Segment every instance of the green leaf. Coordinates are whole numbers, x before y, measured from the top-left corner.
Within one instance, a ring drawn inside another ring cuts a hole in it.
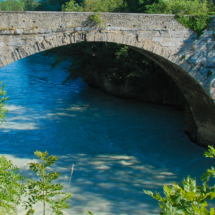
[[[25,202],[25,206],[27,210],[28,209],[29,213],[33,210],[32,205],[38,202],[43,202],[43,203],[47,202],[51,206],[52,210],[52,213],[57,214],[63,214],[62,210],[65,209],[69,208],[69,204],[66,202],[70,197],[71,199],[71,194],[62,192],[63,187],[62,184],[57,183],[57,184],[51,182],[57,179],[60,175],[61,174],[57,172],[53,172],[47,173],[47,167],[53,164],[58,160],[57,156],[52,155],[47,157],[48,153],[49,152],[43,152],[37,151],[36,150],[35,155],[40,158],[40,163],[29,163],[30,170],[34,171],[38,175],[40,176],[40,179],[36,181],[32,179],[27,180],[28,193],[27,195],[29,196],[28,201]],[[56,200],[57,196],[62,197],[58,200]],[[44,212],[47,209],[43,208]],[[55,198],[55,201],[54,199],[51,198]]]
[[[215,178],[215,168],[211,167],[202,177],[203,182],[203,186],[196,186],[196,180],[191,178],[190,176],[183,180],[181,184],[175,183],[171,186],[164,185],[164,193],[165,197],[163,198],[159,194],[154,194],[150,191],[144,191],[146,194],[151,196],[159,201],[159,205],[161,209],[161,213],[159,214],[165,215],[169,214],[174,215],[180,214],[187,215],[215,215],[214,208],[211,208],[209,212],[208,205],[207,201],[215,198],[215,186],[209,187],[207,184],[211,176]],[[208,152],[204,154],[209,157],[214,157],[215,152],[214,147],[210,146]]]

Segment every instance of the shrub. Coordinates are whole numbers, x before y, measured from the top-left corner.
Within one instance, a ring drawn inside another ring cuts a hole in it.
[[[93,22],[95,25],[99,25],[101,27],[105,20],[102,18],[101,17],[98,13],[94,13],[96,14],[93,14],[90,18]]]
[[[118,11],[119,9],[119,8],[123,7],[124,3],[124,1],[122,0],[105,0],[107,1],[99,0],[84,0],[83,3],[79,4],[74,0],[70,0],[70,2],[66,2],[65,5],[62,6],[62,11],[68,11],[87,12],[109,12]]]
[[[172,14],[176,14],[175,18],[182,24],[186,27],[191,29],[197,33],[197,37],[199,37],[207,27],[210,22],[211,18],[210,14],[214,13],[210,11],[213,10],[211,3],[206,0],[159,0],[159,2],[158,3],[154,3],[151,5],[146,6],[148,10],[146,11],[149,13]],[[189,15],[191,16],[185,16],[185,14]]]
[[[71,194],[62,192],[63,186],[62,184],[51,184],[52,181],[56,179],[60,176],[60,173],[56,172],[48,173],[46,171],[47,168],[58,160],[57,156],[52,155],[47,157],[48,153],[49,152],[44,152],[36,151],[34,154],[40,159],[40,163],[29,163],[30,170],[34,171],[41,178],[37,181],[30,179],[26,182],[27,186],[27,191],[28,201],[25,202],[26,209],[29,208],[27,214],[33,214],[35,210],[33,208],[33,204],[37,203],[38,202],[42,202],[43,204],[43,215],[45,215],[46,207],[46,203],[47,203],[51,206],[52,212],[52,213],[57,214],[63,214],[61,210],[69,208],[69,204],[65,201],[70,198],[71,198]],[[57,195],[61,195],[62,197],[58,200],[54,200],[51,198]]]
[[[210,208],[210,212],[207,208],[208,204],[207,205],[207,200],[211,200],[215,198],[215,185],[211,187],[208,186],[207,183],[211,177],[215,177],[215,168],[211,167],[201,178],[203,182],[202,186],[196,186],[196,180],[191,178],[190,176],[183,180],[181,184],[175,183],[171,186],[164,185],[164,189],[163,187],[165,197],[161,197],[160,193],[154,193],[150,191],[144,190],[146,194],[151,196],[160,202],[159,205],[161,209],[160,214],[165,215],[180,215],[178,214],[185,215],[215,215],[215,208]],[[205,154],[206,157],[214,158],[215,154],[215,149],[211,146],[209,146],[209,150]]]
[[[26,178],[22,176],[18,173],[16,173],[18,169],[18,167],[13,165],[11,161],[8,161],[4,156],[0,156],[0,194],[1,192],[0,199],[0,214],[10,214],[15,211],[16,211],[16,205],[19,205],[21,202],[21,197],[24,193],[25,189],[25,185],[18,182]]]
[[[151,5],[146,6],[148,10],[147,11],[148,13],[152,13],[171,14],[188,14],[186,15],[192,14],[194,15],[205,13],[206,15],[209,11],[208,4],[207,0],[201,0],[203,1],[197,0],[159,0],[159,2],[158,3],[154,3]]]
[[[33,209],[33,205],[38,202],[43,202],[43,215],[45,215],[46,209],[46,202],[50,205],[52,210],[52,214],[63,214],[62,210],[70,207],[68,203],[67,204],[67,199],[71,198],[71,194],[62,192],[63,187],[62,184],[55,184],[51,182],[59,177],[61,173],[55,172],[47,173],[46,170],[47,168],[58,160],[58,158],[52,155],[47,157],[48,153],[44,152],[36,151],[35,155],[40,158],[40,163],[29,163],[30,169],[36,173],[41,178],[37,181],[31,178],[23,183],[18,182],[27,178],[15,172],[19,169],[15,166],[3,156],[0,157],[0,214],[13,214],[13,212],[17,212],[16,210],[16,206],[21,204],[24,205],[27,211],[26,215],[34,214],[35,209]],[[28,199],[27,201],[21,200],[24,194]],[[52,198],[56,196],[62,197],[58,200]]]

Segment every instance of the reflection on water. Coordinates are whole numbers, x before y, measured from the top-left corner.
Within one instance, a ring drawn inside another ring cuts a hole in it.
[[[60,159],[52,170],[58,169],[62,174],[59,180],[67,187],[72,164],[75,164],[75,170],[73,174],[71,190],[73,197],[69,200],[72,209],[67,211],[67,214],[86,214],[89,209],[97,215],[116,214],[155,214],[159,212],[157,202],[143,193],[143,189],[162,192],[163,184],[170,184],[174,181],[180,181],[189,174],[193,177],[199,177],[207,168],[214,164],[213,160],[205,159],[203,155],[205,150],[191,143],[188,138],[183,132],[183,113],[170,107],[142,103],[137,101],[115,98],[96,89],[91,89],[79,80],[71,83],[61,84],[67,75],[64,70],[65,64],[52,70],[49,64],[53,61],[38,54],[16,62],[1,69],[0,80],[4,82],[9,97],[8,106],[7,122],[2,124],[0,128],[1,140],[0,144],[1,152],[20,166],[21,170],[27,174],[27,168],[26,164],[34,158],[33,151],[38,150],[45,151],[57,155]]]

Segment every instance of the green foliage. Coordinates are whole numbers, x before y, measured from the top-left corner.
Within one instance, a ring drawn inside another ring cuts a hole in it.
[[[71,198],[71,194],[62,192],[63,187],[62,184],[51,183],[61,175],[57,172],[46,173],[46,168],[55,163],[58,159],[57,157],[52,155],[47,157],[48,153],[44,152],[36,151],[35,155],[40,158],[41,163],[29,163],[30,169],[36,173],[40,178],[38,181],[30,178],[24,183],[18,182],[27,178],[17,173],[18,168],[15,166],[3,156],[0,157],[0,214],[13,214],[13,212],[16,212],[16,205],[24,205],[27,211],[26,215],[34,214],[35,209],[33,209],[33,205],[38,202],[43,202],[43,215],[45,215],[46,207],[46,203],[48,203],[52,210],[52,214],[56,214],[59,215],[63,214],[62,210],[69,208],[69,204],[67,203],[67,199]],[[28,199],[27,201],[21,200],[24,194]],[[60,199],[58,200],[54,197],[59,197]]]
[[[62,5],[69,1],[70,0],[39,0],[37,6],[36,5],[35,10],[42,11],[61,11]]]
[[[120,9],[124,7],[124,1],[122,0],[105,0],[107,1],[101,0],[85,0],[81,3],[78,3],[78,2],[74,0],[70,0],[70,2],[68,2],[62,7],[62,11],[68,11],[87,12],[116,12],[122,10]]]
[[[0,199],[0,211],[8,214],[11,214],[16,211],[16,205],[19,205],[21,201],[21,196],[24,194],[25,188],[24,184],[19,183],[19,181],[24,179],[26,178],[22,176],[18,173],[16,173],[18,169],[17,166],[13,166],[12,162],[7,160],[4,156],[0,156],[0,194],[1,192]]]
[[[159,70],[158,66],[150,60],[139,53],[131,49],[126,46],[112,43],[99,43],[93,42],[91,43],[83,42],[80,43],[69,45],[65,47],[61,47],[47,51],[44,55],[54,57],[55,62],[52,66],[54,67],[59,64],[63,62],[68,62],[69,65],[67,66],[69,74],[67,80],[71,79],[73,80],[79,77],[83,78],[87,83],[95,83],[93,78],[95,74],[101,75],[103,74],[115,83],[122,83],[128,80],[134,81],[140,78],[141,75],[149,71]]]
[[[57,161],[58,159],[57,157],[52,155],[47,157],[48,153],[44,152],[36,151],[34,154],[40,159],[41,163],[29,163],[29,165],[30,169],[36,173],[41,178],[37,181],[33,180],[34,179],[30,179],[26,182],[28,190],[28,191],[26,195],[29,196],[27,201],[25,203],[26,209],[29,209],[27,213],[29,214],[33,214],[34,212],[33,205],[38,202],[42,202],[43,204],[43,215],[45,215],[46,205],[47,202],[51,207],[52,211],[52,213],[57,214],[63,214],[62,210],[65,209],[69,208],[69,204],[65,201],[70,198],[71,198],[71,194],[62,192],[63,187],[62,184],[52,184],[51,182],[56,179],[60,176],[60,173],[56,172],[48,173],[46,171],[47,167],[48,167]],[[61,196],[60,200],[56,200],[52,199],[57,195],[61,195]]]
[[[205,0],[199,1],[201,0],[159,0],[159,2],[158,3],[154,3],[151,5],[146,6],[148,10],[146,11],[149,13],[173,14],[176,14],[176,18],[180,23],[196,32],[198,37],[200,36],[207,27],[210,22],[211,18],[210,15],[213,14],[213,6],[212,2]],[[191,16],[185,16],[185,14],[189,15]]]
[[[183,55],[182,58],[184,60],[188,57],[185,55]]]
[[[0,2],[0,11],[27,11],[25,10],[30,11],[35,10],[38,4],[37,0],[5,0]]]
[[[211,77],[212,73],[213,74],[211,70],[208,70],[207,74],[207,78]]]
[[[207,27],[209,24],[211,20],[211,19],[210,15],[206,14],[201,14],[194,16],[186,16],[178,14],[175,17],[178,21],[186,27],[191,29],[197,33],[197,37],[199,37]]]
[[[0,4],[0,11],[23,11],[24,9],[24,5],[22,1],[18,0],[3,0],[5,1],[1,1]]]
[[[7,98],[9,97],[5,97],[6,93],[6,91],[4,91],[4,87],[6,86],[3,85],[1,86],[0,87],[0,124],[4,121],[5,115],[7,112],[7,110],[5,108],[6,103],[5,102],[10,99]],[[2,83],[3,82],[0,82],[0,86]]]
[[[155,2],[157,2],[157,0],[104,0],[87,0],[79,1],[75,0],[71,0],[65,4],[62,8],[63,11],[68,11],[87,12],[131,12],[138,13],[145,12],[146,10],[146,5],[150,5]]]
[[[124,6],[125,7],[121,8],[121,12],[140,13],[146,13],[147,9],[147,6],[158,2],[158,0],[124,0]]]
[[[153,13],[158,14],[156,13],[167,14],[192,14],[201,13],[206,14],[210,11],[208,7],[208,3],[207,0],[201,0],[203,1],[197,0],[159,0],[159,2],[157,3],[153,3],[152,5],[148,5],[147,7],[148,11],[146,12],[151,13]]]
[[[183,180],[182,184],[174,183],[171,187],[166,185],[165,184],[163,189],[165,197],[161,197],[160,193],[154,193],[150,191],[144,190],[144,192],[160,202],[159,205],[161,209],[160,214],[167,215],[179,215],[177,214],[186,215],[188,214],[193,215],[215,215],[215,208],[207,209],[208,203],[207,205],[207,200],[211,200],[215,198],[215,186],[209,187],[207,183],[211,177],[215,177],[215,168],[211,167],[201,178],[203,182],[202,186],[196,186],[196,180],[191,178],[190,176]],[[211,146],[209,146],[209,151],[204,153],[206,157],[214,158],[215,154],[215,149]]]
[[[36,0],[19,0],[23,3],[24,7],[24,11],[31,11],[36,10],[36,8],[38,5],[38,1]]]
[[[33,10],[42,11],[61,11],[62,5],[69,1],[70,0],[38,0],[40,1],[34,0],[2,0],[4,1],[0,1],[0,11],[35,11]]]
[[[96,14],[93,14],[90,18],[93,22],[95,25],[99,25],[101,27],[105,20],[106,19],[101,18],[101,17],[98,13],[94,13]]]

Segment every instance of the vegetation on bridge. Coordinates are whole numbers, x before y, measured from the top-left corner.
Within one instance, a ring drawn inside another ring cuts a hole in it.
[[[199,37],[208,26],[210,22],[211,18],[211,15],[215,15],[214,10],[215,12],[215,8],[214,5],[212,1],[202,0],[204,1],[195,0],[191,1],[187,0],[161,0],[157,3],[153,3],[152,5],[148,5],[146,6],[147,10],[148,13],[161,14],[175,14],[176,19],[186,27],[191,29],[196,32],[198,37]],[[190,15],[188,16],[185,15]]]

